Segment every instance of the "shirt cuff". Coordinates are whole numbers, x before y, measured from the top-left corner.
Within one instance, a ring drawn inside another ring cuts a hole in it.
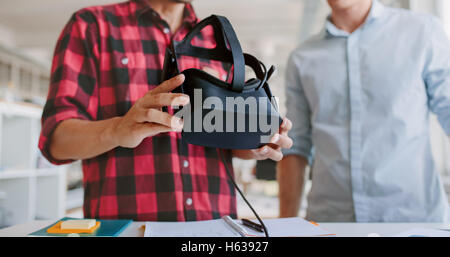
[[[54,158],[50,153],[49,149],[51,136],[55,128],[62,122],[69,119],[75,119],[90,120],[82,115],[77,115],[72,112],[70,113],[58,113],[58,121],[53,116],[43,120],[41,132],[39,139],[38,146],[43,156],[52,164],[57,165],[67,164],[76,161],[74,160],[59,160]]]
[[[308,165],[310,165],[311,166],[313,161],[312,150],[310,149],[298,147],[293,146],[292,148],[288,149],[283,149],[282,152],[284,156],[293,155],[298,155],[303,157],[308,160]]]

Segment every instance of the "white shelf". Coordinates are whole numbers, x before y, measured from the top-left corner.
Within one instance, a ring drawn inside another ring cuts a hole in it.
[[[42,108],[36,105],[27,103],[22,103],[10,102],[0,101],[0,113],[8,117],[9,116],[18,116],[31,118],[36,119],[40,119],[42,114]]]
[[[38,147],[38,140],[41,128],[40,123],[40,119],[42,111],[42,107],[27,103],[16,103],[0,101],[0,192],[4,192],[5,198],[2,202],[2,207],[6,212],[6,216],[5,224],[0,224],[0,226],[18,224],[28,222],[35,219],[56,219],[64,216],[65,212],[67,184],[66,177],[67,166],[56,166],[43,162]]]
[[[41,103],[47,94],[49,82],[49,67],[43,66],[24,56],[19,55],[15,52],[0,46],[0,79],[1,83],[0,116],[0,195],[4,196],[0,203],[0,209],[5,210],[6,219],[3,225],[0,219],[0,226],[11,225],[23,223],[36,219],[57,219],[65,214],[65,200],[67,188],[66,174],[67,166],[54,166],[43,160],[38,147],[38,141],[41,129],[40,121],[43,109],[40,105],[24,102],[7,101],[3,99],[24,99]]]
[[[31,174],[29,170],[9,170],[7,171],[0,171],[0,179],[10,179],[23,178],[27,178],[31,176]]]
[[[59,167],[54,167],[56,168],[40,169],[19,170],[12,170],[0,171],[0,180],[3,179],[12,179],[21,178],[36,177],[53,176],[57,175],[62,172],[64,172],[64,169]]]
[[[61,167],[55,167],[57,168],[42,169],[38,169],[34,170],[35,172],[35,176],[39,177],[52,176],[58,175],[59,173],[64,172],[65,172],[65,168]]]

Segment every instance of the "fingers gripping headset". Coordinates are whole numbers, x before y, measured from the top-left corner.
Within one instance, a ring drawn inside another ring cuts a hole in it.
[[[267,144],[261,141],[262,136],[271,136],[271,130],[265,131],[259,125],[263,121],[276,121],[271,125],[278,129],[282,121],[274,98],[269,87],[268,82],[275,69],[272,65],[268,70],[263,63],[253,56],[243,52],[235,32],[227,18],[215,14],[199,22],[186,36],[182,41],[175,41],[166,51],[162,78],[166,80],[180,73],[185,74],[185,80],[178,91],[190,96],[190,113],[192,118],[195,112],[201,111],[203,118],[211,111],[222,112],[221,116],[226,117],[231,114],[233,118],[230,132],[230,124],[226,124],[229,120],[223,124],[223,128],[215,131],[195,130],[193,122],[182,130],[182,139],[191,144],[224,149],[255,149]],[[180,72],[177,60],[180,56],[189,56],[232,64],[232,82],[228,83],[217,78],[202,70],[190,68]],[[204,108],[203,103],[198,103],[194,93],[200,89],[202,101],[212,96],[226,104],[227,98],[235,99],[240,98],[245,102],[250,99],[255,99],[256,111],[249,108],[235,108],[235,106],[214,106],[214,108]],[[213,27],[216,44],[215,48],[209,49],[191,45],[192,40],[209,24]],[[263,222],[237,186],[225,161],[222,151],[219,151],[224,165],[232,183],[253,212],[263,227],[267,237],[269,235]],[[245,117],[245,128],[256,125],[250,122],[258,121],[258,125],[253,131],[238,132],[239,122],[238,117]],[[254,72],[256,77],[245,81],[245,66],[249,66]]]

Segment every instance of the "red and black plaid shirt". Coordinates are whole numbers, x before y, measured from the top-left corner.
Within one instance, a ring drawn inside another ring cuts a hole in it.
[[[42,130],[39,142],[39,147],[43,153],[52,163],[59,164],[67,163],[72,160],[55,160],[49,153],[49,139],[56,126],[61,122],[68,119],[80,119],[92,121],[102,120],[124,115],[134,103],[149,90],[160,84],[165,51],[174,39],[180,41],[198,21],[190,4],[185,7],[182,27],[173,35],[167,23],[144,1],[137,0],[111,5],[85,8],[75,13],[64,29],[56,46],[51,73],[51,85],[42,118]],[[218,149],[192,145],[182,142],[180,133],[170,132],[147,138],[137,147],[132,149],[118,147],[95,158],[83,160],[84,206],[84,216],[92,218],[115,219],[124,218],[137,220],[180,221],[202,220],[219,218],[224,215],[236,216],[236,202],[235,191],[218,156]],[[183,57],[179,62],[181,70],[193,67],[201,69],[207,66],[215,69],[222,75],[227,75],[220,63],[201,60],[190,57]],[[206,29],[198,37],[193,40],[193,44],[205,47],[213,47],[215,43],[212,30]],[[231,168],[231,155],[228,151],[227,162]]]

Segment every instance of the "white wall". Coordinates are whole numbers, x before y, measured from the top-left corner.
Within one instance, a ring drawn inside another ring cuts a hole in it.
[[[15,45],[15,39],[13,31],[8,28],[5,26],[0,24],[0,43],[7,46],[11,47]]]

